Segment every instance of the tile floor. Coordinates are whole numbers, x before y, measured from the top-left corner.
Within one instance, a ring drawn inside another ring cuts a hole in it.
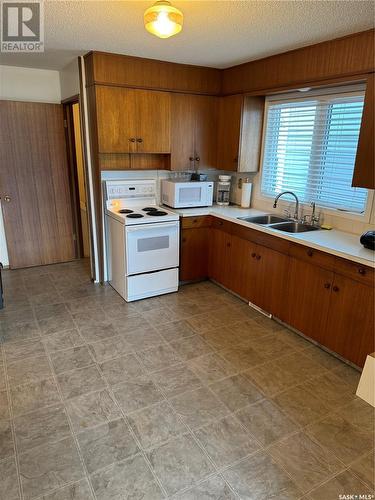
[[[337,500],[340,494],[372,494],[374,486],[374,410],[354,395],[359,373],[277,323],[264,317],[230,294],[209,282],[182,287],[179,293],[127,304],[109,287],[96,286],[89,281],[86,261],[2,273],[7,306],[0,314],[0,499],[92,500],[177,498],[186,500],[225,499],[282,499]]]

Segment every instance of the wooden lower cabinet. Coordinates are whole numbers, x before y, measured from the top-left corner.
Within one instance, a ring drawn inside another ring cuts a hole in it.
[[[209,235],[211,230],[207,227],[198,227],[196,228],[183,229],[182,233],[181,242],[180,276],[180,281],[194,281],[207,278],[208,274]]]
[[[272,314],[278,318],[284,320],[285,312],[285,307],[284,303],[288,274],[289,257],[286,255],[261,245],[257,245],[256,252],[256,256],[253,260],[256,266],[255,281],[255,286],[250,301],[266,311]]]
[[[330,302],[330,296],[333,279],[333,272],[295,258],[290,258],[288,286],[285,303],[285,322],[320,343],[324,344],[326,325],[329,312]]]
[[[233,235],[232,234],[231,238],[229,273],[229,283],[228,288],[232,290],[240,296],[248,300],[250,296],[256,288],[255,281],[256,280],[255,276],[256,266],[253,265],[253,255],[255,254],[257,245],[252,242],[243,239]]]
[[[346,277],[335,274],[332,287],[332,291],[330,296],[328,317],[324,340],[322,342],[326,347],[359,366],[363,366],[367,355],[374,352],[374,325],[375,321],[374,314],[374,287],[366,285]]]
[[[231,275],[231,266],[232,258],[231,253],[232,237],[228,232],[213,228],[211,229],[210,240],[209,265],[208,267],[209,271],[209,277],[226,287],[229,288],[233,281]]]

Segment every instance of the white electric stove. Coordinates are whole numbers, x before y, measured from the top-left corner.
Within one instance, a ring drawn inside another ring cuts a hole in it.
[[[134,181],[116,180],[104,181],[103,191],[106,210],[106,229],[109,284],[128,302],[153,296],[178,291],[179,242],[179,215],[156,205],[156,184],[154,180],[138,180]]]

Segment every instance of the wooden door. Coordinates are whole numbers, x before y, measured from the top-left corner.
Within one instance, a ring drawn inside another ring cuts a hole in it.
[[[72,260],[76,257],[72,208],[63,120],[63,110],[61,105],[39,103],[0,101],[0,192],[10,267],[17,268],[47,264]]]
[[[166,92],[151,91],[145,90],[135,90],[136,95],[137,131],[136,137],[138,153],[171,153],[170,136],[170,128],[171,100],[170,93]]]
[[[374,342],[374,287],[366,285],[354,280],[335,274],[333,283],[330,303],[330,307],[325,335],[323,344],[346,359],[361,367],[363,366],[367,355],[375,351]]]
[[[208,96],[191,96],[192,102],[193,112],[195,120],[194,140],[194,146],[195,168],[217,168],[217,106],[218,100],[216,97]]]
[[[136,97],[137,95],[135,90],[118,87],[97,86],[96,89],[96,106],[98,135],[99,153],[125,153],[136,152],[137,145],[136,141],[137,133],[137,104]]]
[[[231,235],[221,230],[212,228],[210,236],[210,246],[209,269],[209,277],[226,287],[229,288],[231,283],[230,265],[231,261],[231,247],[232,239]]]
[[[285,310],[286,315],[285,322],[320,343],[324,343],[326,324],[329,311],[330,297],[333,279],[333,272],[291,257],[290,261],[289,272],[288,291],[286,295]]]
[[[241,123],[243,100],[243,95],[235,95],[233,96],[223,97],[219,98],[218,138],[217,151],[217,158],[218,168],[222,170],[237,171],[239,160],[239,149],[241,130]]]
[[[362,187],[371,189],[375,189],[375,171],[374,167],[375,161],[375,151],[374,140],[375,128],[374,124],[375,120],[375,79],[374,72],[368,75],[362,120],[358,145],[352,185],[356,187]]]
[[[256,272],[254,260],[252,257],[256,250],[256,244],[238,237],[236,236],[232,236],[231,246],[230,281],[229,288],[246,300],[250,300],[256,285],[255,280]]]
[[[256,264],[256,283],[253,295],[253,302],[259,307],[283,320],[284,312],[284,302],[287,285],[289,258],[287,255],[257,244],[256,255],[254,261]]]
[[[182,233],[181,242],[180,271],[180,281],[191,281],[203,279],[208,276],[208,265],[209,239],[210,229],[207,227],[196,227],[198,228],[183,229]]]
[[[192,170],[194,167],[194,128],[195,120],[193,110],[193,96],[186,94],[173,93],[171,97],[171,170]]]

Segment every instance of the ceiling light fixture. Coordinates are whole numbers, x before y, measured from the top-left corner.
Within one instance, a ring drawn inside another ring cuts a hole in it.
[[[147,31],[161,38],[168,38],[179,33],[182,29],[183,21],[183,15],[180,10],[172,6],[170,2],[166,0],[159,0],[152,6],[145,11],[144,16],[144,24]]]

